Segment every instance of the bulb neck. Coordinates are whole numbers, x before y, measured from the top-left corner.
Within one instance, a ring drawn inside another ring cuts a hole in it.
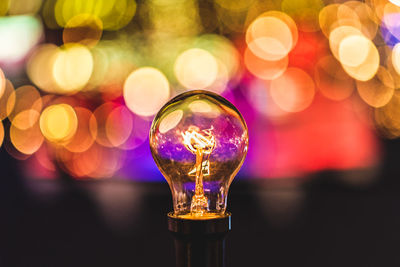
[[[229,213],[222,217],[202,220],[185,219],[174,216],[173,213],[168,213],[168,228],[174,237],[175,248],[176,252],[176,267],[225,267],[225,240],[226,234],[231,230],[231,214]]]

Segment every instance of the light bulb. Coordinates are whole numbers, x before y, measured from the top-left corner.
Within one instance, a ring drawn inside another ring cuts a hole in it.
[[[225,215],[229,186],[242,165],[248,150],[248,132],[246,124],[239,111],[229,101],[218,95],[207,91],[195,90],[178,95],[163,106],[154,119],[150,131],[150,146],[153,157],[158,167],[166,179],[172,192],[174,212],[174,216],[185,219],[208,219],[217,218]]]

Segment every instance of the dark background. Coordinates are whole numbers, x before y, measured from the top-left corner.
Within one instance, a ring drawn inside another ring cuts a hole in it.
[[[400,266],[399,244],[400,240],[400,184],[398,180],[399,165],[396,152],[400,147],[399,141],[385,141],[382,165],[376,170],[348,171],[347,175],[377,178],[364,186],[345,183],[340,178],[347,173],[325,172],[294,182],[289,179],[265,180],[237,179],[232,183],[229,199],[229,209],[233,214],[232,229],[227,238],[227,266]],[[174,253],[173,240],[166,227],[166,213],[172,209],[170,193],[166,182],[157,183],[124,181],[119,179],[80,181],[65,177],[58,180],[25,180],[19,174],[19,163],[9,157],[5,150],[0,150],[2,171],[0,182],[0,266],[174,266]],[[112,188],[104,193],[109,202],[119,202],[123,193],[132,196],[132,205],[112,206],[107,210],[114,212],[114,225],[104,219],[90,193],[97,188]]]

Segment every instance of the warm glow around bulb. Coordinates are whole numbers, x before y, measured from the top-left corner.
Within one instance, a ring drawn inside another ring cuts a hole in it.
[[[150,133],[150,146],[154,160],[168,182],[172,192],[174,207],[174,216],[181,218],[197,220],[205,220],[225,216],[227,196],[230,184],[240,168],[247,153],[248,137],[247,127],[242,117],[236,108],[225,99],[220,96],[208,91],[197,90],[184,93],[170,100],[158,113],[153,121]]]

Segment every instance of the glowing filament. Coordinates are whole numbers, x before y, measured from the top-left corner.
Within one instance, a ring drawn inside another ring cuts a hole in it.
[[[191,126],[188,130],[182,133],[183,143],[187,149],[191,152],[196,155],[196,160],[194,169],[187,174],[191,175],[195,172],[196,179],[195,180],[195,194],[192,199],[191,206],[191,213],[196,216],[201,216],[208,211],[208,201],[206,196],[204,195],[203,178],[205,175],[209,175],[209,157],[214,148],[216,144],[215,139],[211,132],[212,129],[204,130],[200,134],[198,128]]]

